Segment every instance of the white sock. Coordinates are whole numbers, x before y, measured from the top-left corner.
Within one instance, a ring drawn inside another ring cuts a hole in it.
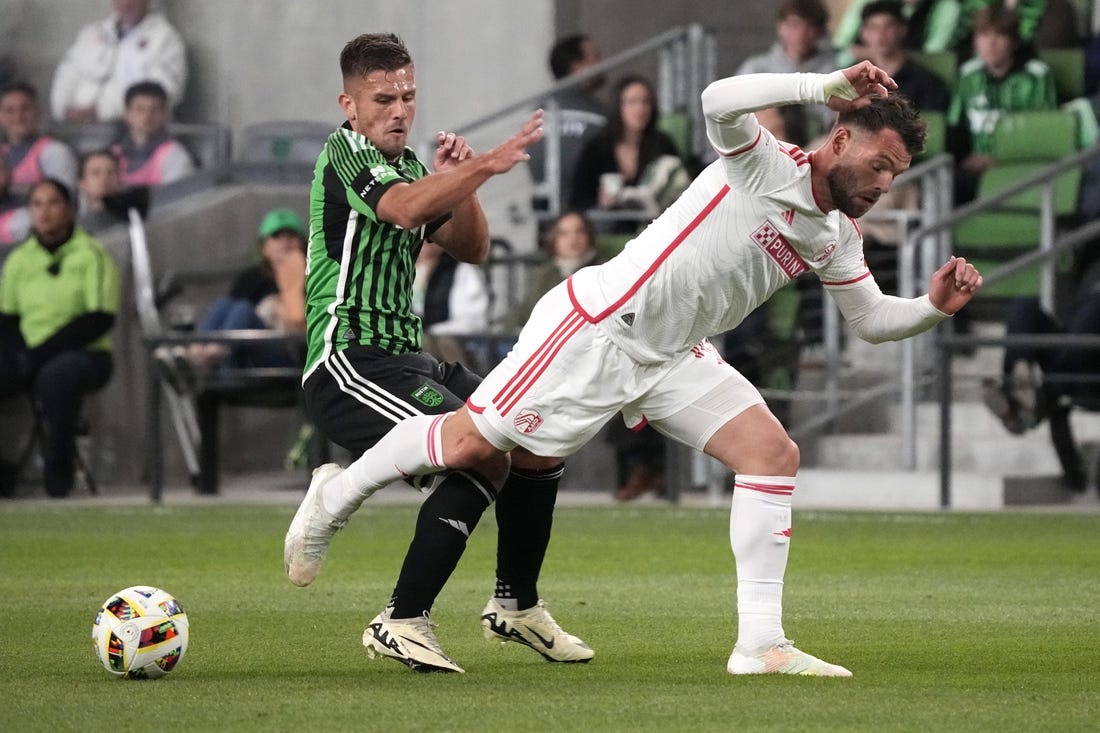
[[[322,501],[325,509],[339,519],[345,519],[359,507],[365,499],[379,489],[403,477],[433,473],[443,468],[441,426],[447,415],[421,415],[402,420],[371,448],[366,451],[340,474],[322,486]]]
[[[730,521],[730,538],[737,571],[738,646],[748,653],[760,651],[784,639],[782,624],[782,602],[783,580],[788,557],[791,522],[791,501],[795,483],[795,477],[738,475],[735,482]]]

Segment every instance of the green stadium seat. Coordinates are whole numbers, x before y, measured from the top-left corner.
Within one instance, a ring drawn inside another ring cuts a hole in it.
[[[630,234],[614,234],[609,233],[597,235],[596,248],[604,260],[618,255],[629,241],[636,235],[632,233]]]
[[[1079,97],[1062,105],[1061,109],[1074,115],[1078,124],[1078,139],[1077,144],[1079,149],[1084,149],[1096,144],[1100,137],[1100,126],[1098,122],[1096,110],[1090,100],[1085,97]]]
[[[908,55],[914,61],[933,72],[943,80],[947,87],[949,92],[954,93],[957,80],[958,61],[954,51],[926,52],[909,51]]]
[[[917,159],[921,160],[929,159],[946,152],[946,114],[940,111],[922,110],[921,117],[926,125],[926,136],[925,149]]]
[[[1049,162],[1073,154],[1078,148],[1078,124],[1075,113],[1060,110],[1040,110],[1006,113],[999,119],[993,135],[993,156],[999,163],[1012,162]]]
[[[687,161],[693,157],[691,129],[691,121],[689,115],[685,112],[669,112],[661,114],[657,124],[658,128],[670,137],[676,146],[681,159]]]
[[[1060,110],[1009,113],[1002,116],[994,132],[993,151],[997,164],[985,172],[979,182],[978,199],[985,198],[1006,188],[1076,151],[1079,139],[1077,119],[1073,112]],[[1041,187],[1035,187],[1017,195],[994,210],[970,217],[957,225],[954,231],[955,251],[971,260],[981,271],[987,272],[1036,248],[1040,238]],[[1024,271],[998,284],[983,288],[978,295],[983,298],[1003,298],[1038,295],[1040,286],[1039,267]],[[1060,218],[1075,215],[1082,171],[1075,169],[1062,174],[1056,182],[1054,202],[1055,216]]]
[[[1083,47],[1069,48],[1043,49],[1038,52],[1038,58],[1051,67],[1059,102],[1066,102],[1085,95],[1085,53]]]

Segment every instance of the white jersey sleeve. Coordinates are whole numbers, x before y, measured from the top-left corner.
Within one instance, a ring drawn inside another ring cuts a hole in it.
[[[837,304],[845,319],[860,338],[871,343],[901,340],[926,331],[949,316],[932,306],[928,295],[910,299],[883,294],[873,278],[867,277],[845,287],[828,288],[827,291]]]
[[[709,142],[723,159],[727,179],[731,186],[751,192],[764,193],[786,184],[790,177],[788,166],[774,164],[773,156],[751,156],[743,154],[760,147],[784,149],[767,130],[760,126],[753,112],[761,109],[788,104],[823,103],[831,96],[852,97],[855,91],[841,71],[828,74],[798,73],[788,74],[753,74],[729,77],[712,83],[702,92],[701,99]]]

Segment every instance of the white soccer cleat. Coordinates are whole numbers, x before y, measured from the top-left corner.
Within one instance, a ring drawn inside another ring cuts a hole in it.
[[[339,520],[325,509],[322,500],[322,486],[344,470],[336,464],[325,464],[315,470],[309,487],[288,529],[284,542],[284,564],[287,575],[291,582],[298,586],[306,586],[312,583],[319,573],[327,551],[334,535],[347,524],[347,519]]]
[[[733,675],[750,674],[784,674],[835,677],[851,677],[852,673],[844,667],[826,662],[796,648],[792,640],[785,640],[756,654],[749,654],[735,646],[727,664],[727,671]]]
[[[521,643],[536,651],[550,662],[586,663],[594,657],[594,651],[581,639],[564,631],[552,617],[541,600],[533,608],[517,611],[506,610],[492,597],[483,612],[481,619],[484,635],[487,640],[504,643],[510,641]]]
[[[390,658],[403,664],[417,672],[463,672],[465,671],[443,652],[436,639],[434,631],[435,624],[426,611],[422,616],[405,619],[391,619],[388,610],[375,617],[364,631],[362,641],[371,659],[380,656]]]

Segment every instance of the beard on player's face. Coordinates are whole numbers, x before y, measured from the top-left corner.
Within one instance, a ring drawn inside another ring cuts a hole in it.
[[[867,213],[877,201],[881,193],[873,189],[865,191],[859,191],[857,172],[850,166],[838,163],[827,173],[827,181],[833,205],[844,214],[852,218],[858,218]]]

